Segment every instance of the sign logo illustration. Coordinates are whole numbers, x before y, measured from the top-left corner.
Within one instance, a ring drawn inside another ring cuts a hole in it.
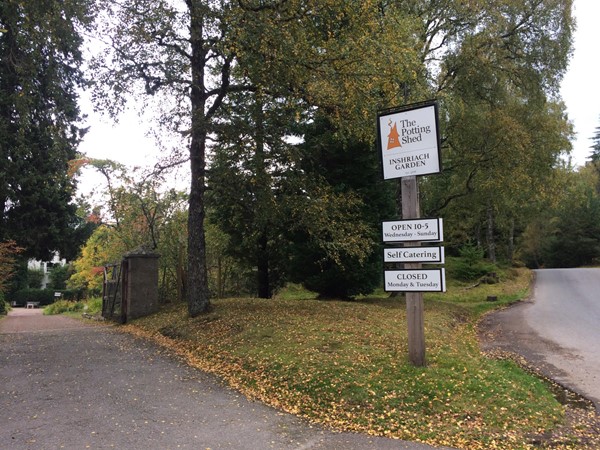
[[[389,128],[390,126],[390,131],[388,135],[388,139],[387,150],[390,150],[394,148],[401,148],[402,146],[400,140],[400,136],[397,129],[397,123],[391,121],[391,118],[388,123]],[[393,127],[392,124],[393,123]]]

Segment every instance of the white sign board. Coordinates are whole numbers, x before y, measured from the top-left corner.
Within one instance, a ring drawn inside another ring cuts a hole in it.
[[[384,248],[384,262],[397,263],[431,263],[444,264],[445,262],[444,247],[438,246],[434,247],[415,247],[393,248]]]
[[[389,179],[437,173],[441,172],[437,103],[432,102],[415,106],[408,106],[400,110],[385,112],[378,115],[378,142],[381,152],[384,179]]]
[[[418,269],[390,270],[384,272],[384,287],[387,292],[395,291],[406,292],[446,292],[445,274],[445,270],[443,269]]]
[[[399,242],[422,241],[443,241],[443,220],[440,218],[435,218],[431,219],[413,219],[393,221],[386,221],[382,222],[382,226],[383,242]]]

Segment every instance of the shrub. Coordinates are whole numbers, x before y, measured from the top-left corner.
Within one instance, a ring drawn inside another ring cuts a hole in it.
[[[484,250],[472,245],[464,246],[460,251],[460,258],[448,258],[447,270],[450,277],[462,281],[471,281],[476,280],[488,274],[496,271],[496,266],[488,262],[484,259]]]
[[[41,269],[27,269],[27,287],[31,289],[41,289],[44,278],[44,271]]]
[[[55,302],[44,309],[44,315],[55,315],[67,312],[85,312],[92,315],[99,313],[102,308],[102,298],[95,298],[88,301],[70,301],[62,299]]]
[[[66,290],[66,282],[69,277],[69,273],[70,269],[69,265],[57,265],[53,267],[49,275],[50,281],[49,288],[59,290]]]
[[[44,315],[52,315],[61,314],[65,312],[78,312],[83,311],[85,306],[83,302],[77,302],[65,300],[58,300],[44,309]]]
[[[92,314],[97,314],[101,312],[102,310],[102,298],[100,297],[96,297],[98,298],[93,298],[88,300],[85,304],[88,306],[87,313]]]
[[[25,306],[27,302],[39,302],[40,306],[48,305],[53,303],[55,299],[54,294],[55,291],[50,289],[22,289],[12,294],[11,300],[15,302],[20,306]]]
[[[5,301],[4,296],[4,294],[1,290],[0,293],[0,315],[6,315],[8,311],[8,306]]]

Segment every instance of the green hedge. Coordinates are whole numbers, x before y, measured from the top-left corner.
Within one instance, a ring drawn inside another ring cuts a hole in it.
[[[8,310],[8,306],[5,301],[4,298],[4,294],[1,290],[0,293],[0,315],[6,315]]]
[[[25,306],[27,302],[38,302],[42,306],[49,305],[55,301],[54,294],[54,290],[46,289],[24,289],[16,292],[11,295],[11,301],[16,303],[17,306]]]
[[[484,257],[484,253],[483,249],[472,245],[467,245],[459,250],[460,257],[446,257],[446,273],[449,278],[466,282],[471,282],[479,279],[489,274],[497,271],[497,266],[488,261]]]
[[[65,300],[79,300],[82,296],[82,291],[78,289],[66,290],[42,289],[24,289],[18,291],[11,295],[11,301],[16,302],[16,306],[25,306],[27,302],[39,302],[41,306],[52,304],[55,301],[60,299]],[[54,296],[57,292],[63,294],[59,297]]]

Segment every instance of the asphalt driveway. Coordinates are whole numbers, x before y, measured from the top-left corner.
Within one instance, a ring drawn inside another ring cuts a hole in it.
[[[553,269],[535,270],[536,281],[532,305],[523,311],[524,317],[529,327],[546,341],[556,343],[561,350],[544,354],[546,361],[561,371],[563,376],[555,378],[562,384],[573,387],[594,402],[600,412],[600,317],[600,269],[592,268],[578,268],[576,269]]]
[[[598,294],[600,287],[600,269],[547,269],[536,271],[536,279],[532,297],[509,308],[495,312],[484,317],[480,325],[480,334],[483,350],[500,349],[521,355],[542,374],[563,386],[593,402],[598,412],[600,412],[600,300]]]
[[[296,417],[249,400],[220,383],[218,379],[185,365],[154,345],[118,331],[112,326],[96,326],[62,316],[43,316],[40,310],[18,308],[0,321],[0,448],[13,449],[162,449],[399,449],[432,449],[426,445],[349,433],[336,433],[311,425]]]

